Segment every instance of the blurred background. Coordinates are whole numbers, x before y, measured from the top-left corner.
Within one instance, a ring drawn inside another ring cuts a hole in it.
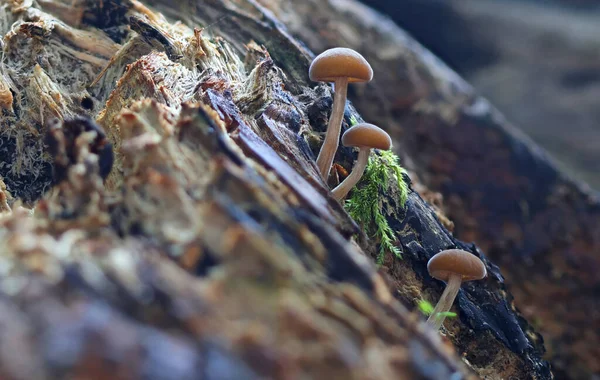
[[[362,0],[367,4],[386,14],[471,83],[479,93],[487,98],[515,125],[520,128],[554,157],[557,164],[574,178],[585,181],[596,190],[600,190],[600,0]]]

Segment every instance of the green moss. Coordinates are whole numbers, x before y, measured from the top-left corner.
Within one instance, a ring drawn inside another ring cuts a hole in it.
[[[434,306],[429,302],[425,300],[422,299],[418,301],[417,306],[422,313],[426,316],[430,316],[433,312],[434,310]],[[451,312],[447,311],[449,312],[441,312],[437,313],[436,318],[442,317],[443,316],[449,318],[453,318],[457,316],[456,312]]]
[[[358,122],[357,118],[353,115],[350,118],[350,126],[353,126],[357,124]]]
[[[436,318],[442,317],[453,318],[457,316],[458,315],[454,312],[449,312],[450,311],[446,312],[441,312],[437,313]]]
[[[345,204],[346,209],[355,221],[362,225],[366,233],[370,238],[375,239],[379,242],[379,251],[377,259],[377,264],[382,264],[386,253],[391,253],[401,259],[401,250],[394,245],[395,235],[382,211],[383,206],[380,193],[392,194],[395,192],[400,206],[404,208],[408,194],[408,185],[404,180],[403,175],[405,171],[398,163],[398,157],[390,151],[382,151],[378,154],[371,154],[368,165],[362,178]],[[392,180],[397,183],[397,189],[391,188]]]
[[[426,316],[428,316],[432,314],[434,310],[434,306],[429,302],[425,300],[419,300],[417,304],[418,307],[421,312]]]

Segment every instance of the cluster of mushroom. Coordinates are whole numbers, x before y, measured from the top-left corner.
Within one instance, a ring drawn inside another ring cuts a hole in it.
[[[322,53],[313,60],[309,70],[309,76],[312,81],[334,82],[334,100],[333,107],[324,141],[317,159],[317,165],[322,178],[327,182],[334,157],[338,147],[347,94],[348,83],[363,82],[368,82],[372,80],[373,74],[372,68],[362,55],[348,48],[333,48]],[[360,150],[357,161],[352,173],[332,191],[333,197],[339,201],[343,199],[362,176],[366,168],[370,152],[373,148],[385,150],[391,149],[392,143],[390,136],[384,131],[373,124],[361,123],[350,128],[342,135],[342,145],[350,147],[356,147]]]
[[[347,48],[334,48],[325,51],[314,59],[309,70],[309,76],[312,81],[334,82],[334,100],[333,107],[324,141],[317,159],[317,165],[322,178],[327,182],[339,141],[347,94],[348,83],[361,82],[368,82],[372,80],[373,72],[371,66],[359,53]],[[436,330],[440,328],[458,293],[462,282],[482,279],[487,276],[486,267],[479,258],[468,252],[456,249],[441,251],[430,259],[427,266],[429,274],[433,277],[447,283],[445,289],[428,321]],[[371,149],[391,150],[392,142],[390,136],[384,131],[375,125],[366,123],[360,123],[348,129],[343,135],[341,140],[344,146],[359,148],[359,154],[354,169],[348,177],[332,190],[333,197],[339,201],[343,199],[362,176],[366,168]]]

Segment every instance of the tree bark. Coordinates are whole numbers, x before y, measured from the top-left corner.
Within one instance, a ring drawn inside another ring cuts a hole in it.
[[[350,46],[367,56],[376,73],[373,85],[348,89],[361,115],[349,104],[343,126],[363,118],[390,131],[403,162],[434,190],[444,184],[457,191],[456,201],[494,197],[500,201],[532,199],[536,189],[572,198],[562,211],[590,216],[597,204],[572,183],[563,179],[526,139],[507,130],[503,120],[459,78],[386,19],[353,1],[231,1],[175,2],[166,0],[77,2],[11,0],[0,7],[0,29],[5,38],[1,74],[13,100],[1,103],[3,178],[1,236],[0,376],[8,378],[116,377],[121,378],[355,378],[359,379],[552,378],[541,338],[515,308],[500,271],[476,245],[459,241],[446,229],[452,225],[439,208],[432,207],[412,189],[404,206],[392,193],[378,193],[380,210],[392,229],[402,260],[389,253],[379,270],[373,262],[379,247],[330,195],[328,185],[321,181],[315,162],[331,105],[331,88],[307,81],[311,52],[338,45]],[[430,329],[414,306],[421,297],[435,303],[444,287],[426,273],[427,259],[441,250],[456,247],[470,251],[484,260],[490,277],[463,286],[454,305],[459,317],[445,322],[447,339]],[[349,171],[357,152],[341,147],[335,161]],[[482,179],[500,176],[507,182],[484,187]],[[433,202],[435,195],[415,181],[415,188]],[[549,280],[546,269],[535,269],[542,284]],[[462,227],[470,216],[461,215],[453,221]],[[508,268],[512,278],[523,269]]]

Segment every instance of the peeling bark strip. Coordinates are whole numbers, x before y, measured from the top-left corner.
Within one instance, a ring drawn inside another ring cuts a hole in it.
[[[321,181],[314,161],[331,103],[330,88],[306,81],[310,52],[288,33],[272,12],[293,26],[295,19],[319,8],[322,17],[334,17],[328,4],[266,2],[264,7],[251,0],[187,2],[159,1],[95,1],[11,0],[0,5],[0,31],[4,36],[4,59],[0,64],[0,74],[12,94],[11,107],[3,106],[1,120],[4,158],[0,172],[7,186],[0,186],[0,378],[31,379],[100,376],[159,379],[345,378],[368,379],[552,378],[548,364],[539,358],[544,350],[540,337],[515,310],[498,269],[475,246],[459,242],[443,227],[433,209],[412,191],[404,209],[392,194],[379,194],[382,211],[396,234],[403,261],[388,254],[385,265],[393,281],[387,283],[371,261],[378,255],[377,242],[368,240]],[[447,247],[468,250],[483,260],[490,275],[484,282],[465,284],[454,303],[460,317],[446,323],[450,345],[424,324],[425,318],[409,309],[421,297],[435,302],[444,287],[425,273],[428,258]],[[335,160],[349,170],[356,152],[341,147]],[[16,197],[34,204],[34,213],[14,201]],[[344,128],[351,117],[362,120],[353,108],[348,106]],[[57,180],[49,191],[52,163]],[[49,149],[43,150],[44,135]]]

